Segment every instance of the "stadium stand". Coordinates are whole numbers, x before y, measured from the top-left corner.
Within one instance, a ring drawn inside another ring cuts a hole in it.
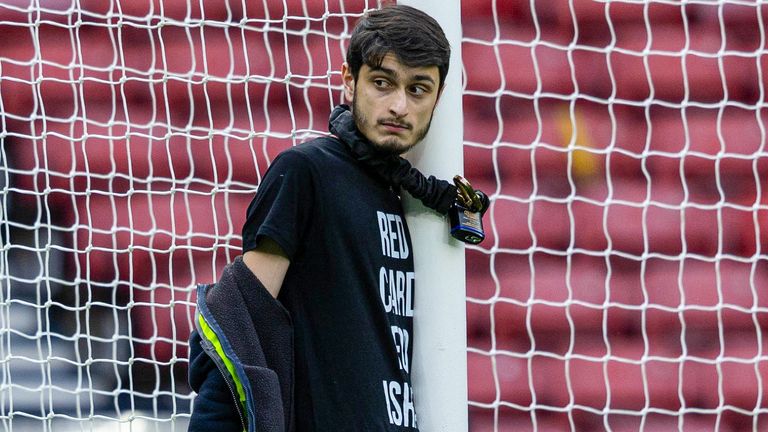
[[[613,431],[660,430],[685,425],[685,430],[749,430],[753,423],[735,410],[715,415],[709,411],[728,405],[748,410],[765,405],[768,371],[764,357],[768,282],[764,254],[768,246],[768,196],[766,189],[765,114],[750,107],[764,92],[766,57],[756,55],[756,13],[768,19],[766,10],[727,4],[723,12],[724,31],[708,6],[681,6],[654,2],[646,11],[639,3],[574,0],[571,7],[538,7],[529,1],[463,1],[465,175],[494,199],[486,221],[487,242],[467,251],[468,346],[481,350],[496,349],[492,355],[468,354],[471,430],[594,430],[608,424]],[[239,252],[237,238],[253,189],[249,189],[279,151],[302,140],[306,129],[324,130],[328,108],[338,101],[325,75],[342,62],[342,46],[320,44],[322,28],[304,23],[302,38],[269,31],[270,18],[305,13],[299,2],[266,1],[267,7],[239,9],[237,2],[121,2],[123,14],[141,17],[158,10],[169,20],[241,20],[249,28],[124,27],[121,39],[99,44],[109,33],[83,20],[79,33],[80,51],[74,49],[69,30],[53,25],[41,26],[38,46],[33,46],[28,28],[2,29],[0,64],[0,94],[9,132],[7,161],[14,190],[6,201],[18,211],[45,215],[47,224],[63,227],[61,245],[73,253],[59,265],[80,284],[119,287],[137,357],[168,365],[185,355],[192,299],[181,289],[194,281],[212,281],[223,265]],[[109,13],[105,2],[82,1],[93,13]],[[644,415],[594,414],[606,410],[657,411]],[[713,109],[708,105],[725,99],[747,105]],[[0,21],[27,20],[5,8]],[[708,413],[669,413],[699,406]],[[339,2],[328,2],[330,14],[343,10]],[[217,187],[226,185],[238,191],[220,194]],[[84,99],[90,112],[76,114]],[[345,27],[331,16],[325,25]],[[287,97],[291,108],[273,106]],[[357,10],[363,0],[343,3]],[[680,103],[692,101],[700,105],[681,109]],[[502,19],[490,25],[494,10]],[[762,261],[749,261],[762,250]]]

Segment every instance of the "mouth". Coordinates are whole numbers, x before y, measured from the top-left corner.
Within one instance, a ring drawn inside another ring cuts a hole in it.
[[[410,125],[406,123],[401,123],[393,121],[381,121],[378,123],[387,130],[391,132],[396,133],[402,132],[411,129]]]

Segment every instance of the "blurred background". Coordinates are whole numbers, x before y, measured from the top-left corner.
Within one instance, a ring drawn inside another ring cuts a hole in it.
[[[768,199],[766,195],[765,34],[768,6],[750,1],[463,0],[461,4],[465,177],[493,198],[485,220],[487,241],[467,250],[467,306],[470,431],[767,430],[765,328],[768,309]],[[187,337],[194,317],[194,284],[215,281],[221,268],[239,254],[245,210],[267,166],[279,151],[325,132],[330,109],[341,100],[339,70],[354,21],[377,1],[266,0],[242,2],[76,0],[8,0],[0,2],[0,423],[7,430],[129,429],[184,430],[193,396],[186,382]]]

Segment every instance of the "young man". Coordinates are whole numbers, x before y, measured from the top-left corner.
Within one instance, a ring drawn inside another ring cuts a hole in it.
[[[273,162],[248,210],[243,232],[244,254],[224,270],[219,283],[199,287],[197,327],[190,340],[190,382],[197,395],[189,430],[310,431],[418,431],[411,380],[415,275],[411,240],[400,201],[400,186],[441,212],[456,200],[456,189],[418,174],[398,156],[419,143],[427,133],[448,69],[450,47],[438,23],[423,13],[407,6],[393,6],[370,12],[357,23],[342,72],[345,97],[352,105],[336,107],[330,118],[331,137],[319,138],[285,151]]]

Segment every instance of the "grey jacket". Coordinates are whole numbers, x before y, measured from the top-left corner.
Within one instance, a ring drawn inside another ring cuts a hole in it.
[[[281,432],[293,430],[293,332],[289,312],[269,293],[239,257],[225,268],[218,283],[198,285],[195,329],[190,338],[189,384],[198,393],[188,431],[220,431],[225,424],[231,424],[233,429],[255,432]],[[223,394],[229,394],[230,401],[221,401]]]

